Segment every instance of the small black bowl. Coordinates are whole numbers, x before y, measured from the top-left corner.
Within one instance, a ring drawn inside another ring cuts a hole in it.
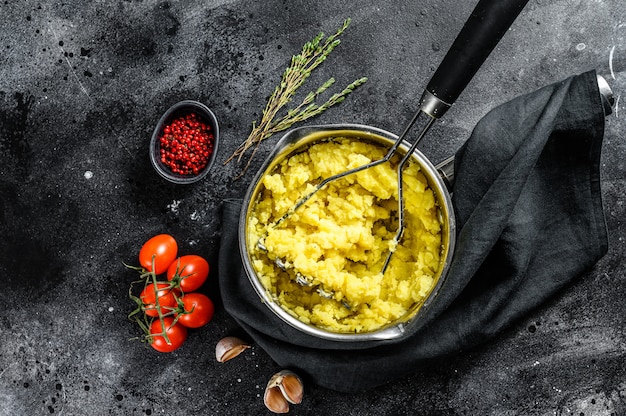
[[[188,184],[196,182],[200,180],[206,176],[212,167],[216,158],[219,139],[219,128],[216,116],[208,107],[199,102],[191,100],[185,100],[175,104],[165,112],[158,122],[153,133],[150,144],[150,158],[152,165],[159,175],[170,182],[178,184]],[[161,146],[160,139],[164,134],[164,130],[171,122],[180,117],[191,113],[195,113],[203,123],[209,126],[213,137],[213,142],[212,153],[208,156],[209,160],[206,166],[196,174],[191,174],[187,175],[174,172],[165,164],[161,161]]]

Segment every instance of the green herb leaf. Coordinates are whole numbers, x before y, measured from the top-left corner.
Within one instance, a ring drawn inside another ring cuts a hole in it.
[[[300,104],[286,111],[285,115],[278,117],[278,113],[291,102],[297,91],[304,83],[314,70],[325,61],[328,56],[340,43],[339,38],[348,27],[351,21],[348,17],[334,34],[325,39],[325,35],[320,33],[310,41],[304,44],[300,53],[292,57],[289,67],[283,72],[280,83],[274,90],[268,101],[262,114],[261,121],[252,123],[252,130],[248,137],[223,164],[226,164],[235,159],[240,161],[246,152],[252,148],[252,153],[238,178],[245,173],[261,142],[276,133],[289,128],[295,124],[317,116],[331,107],[342,102],[352,92],[368,80],[364,77],[351,83],[339,93],[333,94],[327,101],[320,105],[314,101],[335,83],[335,79],[331,78],[305,97]]]

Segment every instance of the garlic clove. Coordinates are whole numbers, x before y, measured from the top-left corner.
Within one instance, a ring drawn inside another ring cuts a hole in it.
[[[289,404],[278,386],[271,387],[269,383],[264,394],[264,403],[267,409],[275,413],[281,414],[288,413],[289,409]]]
[[[288,370],[284,370],[279,373],[282,373],[282,381],[279,385],[280,390],[287,401],[292,404],[299,404],[302,402],[304,389],[302,380],[298,375]]]
[[[233,336],[229,336],[221,339],[216,345],[215,353],[217,361],[222,363],[234,358],[250,347],[249,345],[239,338]]]
[[[283,370],[275,374],[274,374],[268,383],[267,389],[274,389],[278,388],[283,397],[288,403],[295,404],[301,403],[303,396],[304,389],[302,379],[295,373],[289,370]]]

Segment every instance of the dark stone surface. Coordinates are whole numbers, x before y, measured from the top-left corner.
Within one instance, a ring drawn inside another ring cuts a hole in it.
[[[133,307],[126,294],[133,275],[122,263],[136,264],[137,249],[150,236],[167,231],[178,239],[181,252],[203,254],[215,266],[220,236],[220,200],[240,196],[276,137],[262,146],[249,172],[239,181],[232,180],[242,165],[222,163],[248,134],[291,56],[318,32],[333,33],[346,16],[353,19],[341,45],[302,89],[307,91],[334,75],[338,88],[363,75],[370,81],[342,104],[316,119],[314,123],[359,122],[398,132],[417,108],[417,98],[476,2],[414,1],[192,1],[42,2],[9,0],[0,2],[0,277],[0,415],[86,414],[143,415],[169,414],[266,414],[261,395],[270,376],[278,369],[261,349],[254,347],[230,363],[218,364],[214,357],[214,346],[223,335],[244,335],[221,306],[214,270],[204,290],[218,305],[214,319],[206,328],[194,331],[182,349],[162,355],[130,339],[139,332],[125,317]],[[626,415],[625,250],[624,117],[619,102],[616,111],[607,119],[602,168],[602,191],[610,243],[608,255],[558,297],[482,347],[428,366],[424,371],[372,391],[348,396],[307,384],[304,402],[291,410],[291,414],[394,415]],[[493,106],[552,82],[595,68],[607,76],[617,96],[624,92],[626,48],[623,5],[618,1],[581,0],[577,2],[532,0],[456,104],[433,129],[420,147],[435,162],[453,153],[469,135],[476,122]],[[197,99],[213,109],[223,130],[215,172],[198,184],[183,187],[167,184],[150,167],[147,146],[156,121],[169,106],[183,99]]]

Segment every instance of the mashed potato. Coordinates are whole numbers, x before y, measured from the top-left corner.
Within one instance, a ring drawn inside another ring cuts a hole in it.
[[[329,183],[285,220],[274,226],[275,222],[325,178],[383,157],[388,149],[372,143],[350,138],[335,138],[330,141],[316,143],[303,152],[289,157],[263,178],[258,200],[254,204],[248,223],[248,244],[252,251],[252,263],[264,287],[283,308],[303,322],[337,333],[357,333],[374,331],[406,315],[424,302],[434,287],[440,266],[441,228],[435,196],[416,162],[405,167],[403,190],[405,201],[405,230],[400,244],[393,243],[397,227],[397,172],[391,161]],[[383,276],[381,272],[385,257],[396,247],[390,264]],[[283,268],[276,265],[276,259],[283,263]],[[257,247],[260,240],[264,248]]]

